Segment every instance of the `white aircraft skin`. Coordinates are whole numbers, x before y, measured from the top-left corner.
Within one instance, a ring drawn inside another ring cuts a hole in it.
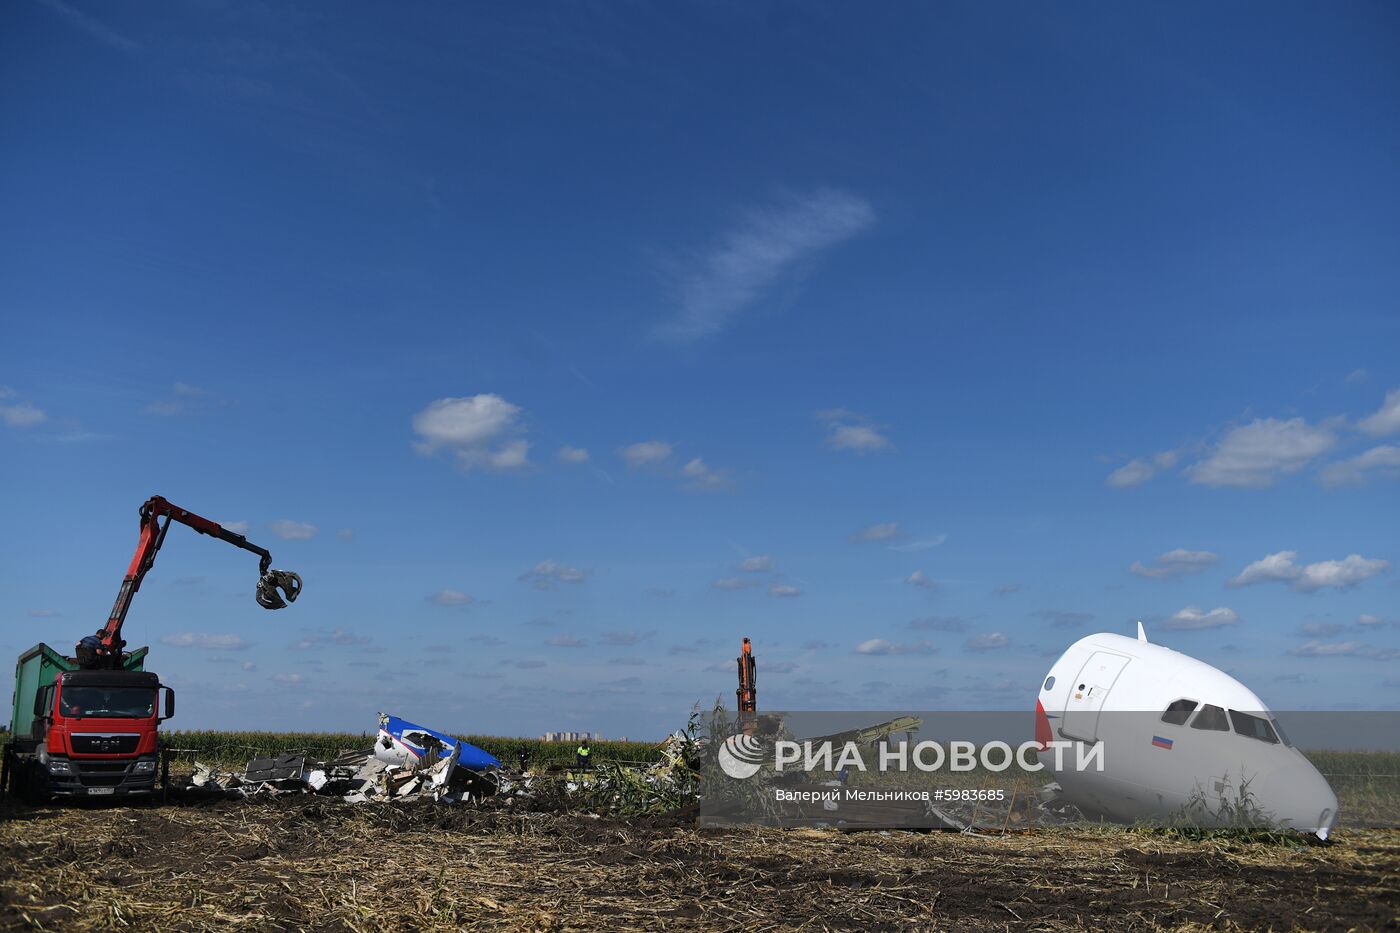
[[[1197,826],[1233,825],[1242,799],[1256,820],[1326,838],[1337,821],[1338,801],[1329,784],[1301,752],[1291,746],[1264,703],[1239,681],[1206,663],[1148,641],[1140,622],[1137,639],[1106,633],[1090,635],[1073,644],[1050,669],[1037,700],[1037,741],[1103,742],[1104,770],[1077,770],[1075,750],[1065,749],[1060,768],[1050,750],[1040,751],[1041,763],[1056,775],[1065,798],[1086,813],[1125,822],[1186,820]],[[1196,700],[1195,711],[1162,718],[1174,702],[1186,709]],[[1235,710],[1268,720],[1267,726],[1232,714]],[[1238,732],[1256,730],[1280,741],[1270,741]],[[1232,712],[1228,723],[1206,705]],[[1217,729],[1200,728],[1213,722]]]

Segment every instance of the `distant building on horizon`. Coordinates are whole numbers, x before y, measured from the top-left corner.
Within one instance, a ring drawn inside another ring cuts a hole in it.
[[[540,741],[549,742],[573,742],[585,740],[594,741],[604,741],[603,735],[598,732],[576,731],[560,731],[556,732],[547,732],[540,736]]]

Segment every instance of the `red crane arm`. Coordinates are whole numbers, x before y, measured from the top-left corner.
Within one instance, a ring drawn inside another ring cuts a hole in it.
[[[242,535],[228,530],[217,523],[177,506],[158,496],[153,496],[140,507],[140,534],[136,550],[107,623],[97,634],[101,644],[97,647],[98,655],[119,664],[125,643],[121,637],[122,628],[133,598],[154,561],[172,521],[177,521],[204,535],[209,535],[259,555],[259,581],[256,592],[257,603],[269,609],[282,608],[297,598],[301,588],[301,578],[294,573],[270,570],[271,556],[267,550],[251,543]]]

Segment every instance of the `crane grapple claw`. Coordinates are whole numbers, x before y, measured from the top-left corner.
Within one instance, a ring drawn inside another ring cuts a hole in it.
[[[262,575],[257,585],[255,597],[259,605],[266,609],[280,609],[295,601],[300,594],[302,586],[302,581],[299,575],[293,572],[270,570]]]

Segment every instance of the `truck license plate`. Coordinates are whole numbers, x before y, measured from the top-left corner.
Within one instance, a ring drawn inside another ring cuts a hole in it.
[[[112,795],[114,792],[114,788],[110,787],[91,787],[87,789],[87,795]]]

